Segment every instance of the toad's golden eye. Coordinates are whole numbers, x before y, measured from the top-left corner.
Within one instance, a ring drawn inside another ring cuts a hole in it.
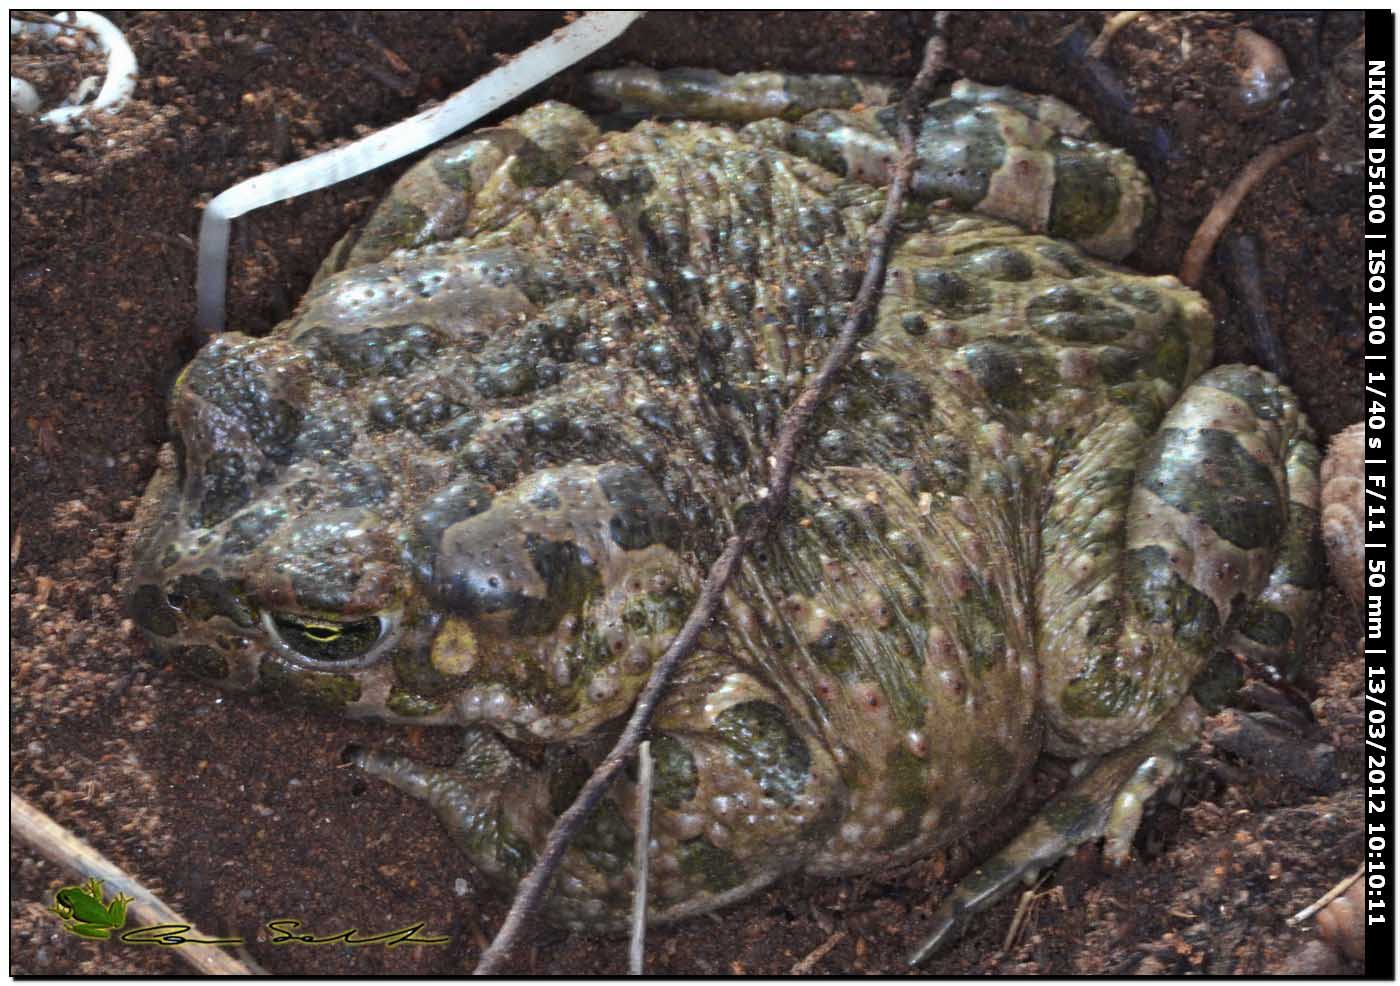
[[[343,622],[286,613],[269,614],[272,628],[282,643],[298,654],[314,661],[333,662],[352,661],[366,656],[383,637],[384,623],[379,616],[353,621]]]

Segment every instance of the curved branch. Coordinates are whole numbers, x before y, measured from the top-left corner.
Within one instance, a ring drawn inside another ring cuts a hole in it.
[[[783,511],[791,484],[798,449],[809,421],[850,359],[861,330],[872,316],[882,291],[891,232],[900,215],[914,165],[915,122],[930,87],[946,63],[946,12],[939,13],[918,74],[899,106],[900,155],[880,219],[869,235],[870,252],[866,272],[839,336],[816,375],[784,415],[772,453],[769,484],[760,494],[759,507],[741,532],[730,538],[711,568],[690,615],[653,670],[619,739],[585,784],[572,804],[559,816],[534,867],[520,882],[514,901],[496,937],[480,959],[474,975],[495,974],[518,941],[528,916],[539,907],[557,866],[574,837],[635,751],[676,668],[692,652],[701,631],[716,613],[725,588],[734,575],[746,549],[762,537]]]

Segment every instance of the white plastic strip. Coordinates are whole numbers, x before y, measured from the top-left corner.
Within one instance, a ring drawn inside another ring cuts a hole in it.
[[[203,338],[223,330],[230,220],[254,209],[353,178],[447,137],[608,44],[641,15],[641,11],[589,12],[435,107],[346,146],[328,151],[239,183],[215,197],[205,209],[200,228],[197,285],[197,328]]]
[[[74,106],[62,106],[44,113],[40,119],[48,124],[67,124],[93,111],[115,112],[132,96],[138,75],[138,66],[133,52],[119,29],[104,17],[89,11],[63,11],[54,16],[54,20],[63,23],[37,23],[10,18],[10,35],[35,34],[50,38],[62,33],[74,34],[70,28],[84,28],[96,37],[96,48],[107,55],[107,74],[96,99],[90,103]],[[15,98],[15,80],[11,78],[12,106]]]

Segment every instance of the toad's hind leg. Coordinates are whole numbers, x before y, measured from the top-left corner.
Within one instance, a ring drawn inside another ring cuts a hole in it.
[[[793,120],[815,110],[826,108],[848,108],[859,104],[881,105],[889,101],[896,89],[887,80],[851,75],[810,75],[775,72],[756,72],[730,75],[707,69],[681,68],[659,71],[642,66],[594,72],[588,78],[589,95],[603,108],[630,116],[675,116],[740,124],[774,117]]]
[[[973,915],[1003,898],[1019,881],[1032,882],[1038,873],[1085,843],[1107,836],[1105,855],[1116,864],[1125,861],[1148,799],[1180,771],[1180,754],[1194,743],[1200,728],[1200,711],[1189,696],[1148,734],[1132,744],[1099,760],[1087,773],[1054,798],[1012,843],[961,881],[945,899],[934,917],[934,930],[909,959],[911,965],[919,964],[960,935]]]
[[[1305,616],[1318,579],[1316,451],[1292,394],[1264,370],[1236,365],[1219,367],[1201,376],[1178,400],[1138,459],[1130,497],[1116,464],[1133,459],[1123,451],[1142,446],[1142,431],[1129,418],[1113,418],[1064,461],[1043,533],[1044,573],[1037,587],[1043,705],[1049,750],[1066,756],[1103,756],[1084,777],[1054,799],[1019,838],[955,889],[936,916],[934,935],[916,955],[919,961],[958,933],[970,916],[1082,843],[1104,836],[1109,860],[1125,860],[1147,798],[1178,770],[1180,751],[1190,745],[1199,730],[1199,713],[1187,690],[1207,660],[1221,645],[1283,654]]]
[[[338,242],[317,273],[316,282],[342,270],[377,262],[400,248],[416,248],[490,230],[510,219],[521,206],[554,183],[586,154],[599,135],[597,127],[581,111],[557,102],[547,102],[532,107],[494,127],[482,129],[431,152],[404,174],[366,222]]]
[[[1263,651],[1267,657],[1288,652],[1315,594],[1318,577],[1316,456],[1310,429],[1292,394],[1271,375],[1252,367],[1229,365],[1208,371],[1186,390],[1141,452],[1125,508],[1122,479],[1110,485],[1111,499],[1103,500],[1082,472],[1101,462],[1102,440],[1098,434],[1066,461],[1075,463],[1058,484],[1043,540],[1046,555],[1038,595],[1043,698],[1050,752],[1074,757],[1104,754],[1142,735],[1164,712],[1178,704],[1218,647]],[[1125,426],[1122,441],[1131,441],[1135,431]]]
[[[1090,121],[1057,99],[985,86],[965,80],[955,83],[949,96],[932,102],[924,111],[916,141],[916,162],[910,185],[911,195],[927,201],[946,201],[958,209],[976,211],[1011,222],[1031,232],[1069,240],[1097,256],[1119,261],[1133,250],[1141,232],[1151,223],[1154,201],[1148,181],[1128,153],[1093,140]],[[892,107],[818,110],[791,124],[774,119],[746,127],[751,137],[811,159],[837,174],[880,185],[889,182],[898,153],[896,115]]]
[[[1239,625],[1227,645],[1230,650],[1290,678],[1301,669],[1300,630],[1308,618],[1321,592],[1325,565],[1320,529],[1320,456],[1305,425],[1294,432],[1285,454],[1285,471],[1288,494],[1288,516],[1286,529],[1276,552],[1274,564],[1264,589],[1247,605]]]
[[[1128,255],[1152,218],[1153,200],[1149,184],[1128,153],[1095,141],[1092,123],[1061,100],[961,80],[925,109],[916,143],[917,159],[910,192],[923,200],[946,200],[958,209],[978,211],[1076,243],[1092,254],[1116,260]],[[745,138],[806,158],[837,174],[879,186],[888,182],[898,155],[895,109],[888,104],[898,89],[883,81],[853,76],[805,76],[769,72],[729,76],[706,70],[622,69],[593,74],[588,81],[595,100],[624,112],[672,115],[745,124]]]

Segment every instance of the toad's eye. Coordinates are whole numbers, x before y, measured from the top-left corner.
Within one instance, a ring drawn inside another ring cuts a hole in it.
[[[269,628],[283,645],[299,656],[315,662],[339,663],[356,661],[369,655],[385,635],[385,621],[379,616],[344,622],[287,613],[274,613],[264,616]]]

